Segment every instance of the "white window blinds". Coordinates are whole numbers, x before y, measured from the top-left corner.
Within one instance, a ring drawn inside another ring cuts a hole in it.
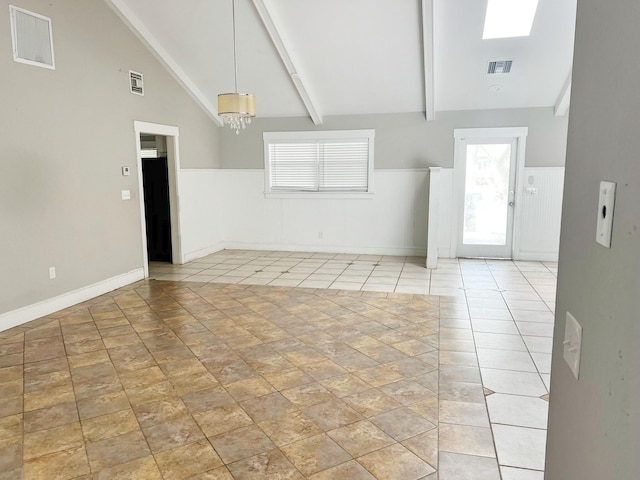
[[[265,139],[266,165],[268,169],[268,191],[277,192],[368,192],[370,188],[370,172],[372,168],[372,136],[343,137],[345,132],[339,132],[340,136],[336,138],[306,138],[294,139],[277,138]],[[306,132],[310,134],[331,134],[336,132]]]

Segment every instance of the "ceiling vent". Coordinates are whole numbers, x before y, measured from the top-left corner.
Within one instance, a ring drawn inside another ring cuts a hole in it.
[[[133,71],[129,71],[130,81],[130,93],[143,96],[144,92],[143,75],[139,73]]]
[[[506,74],[510,72],[512,66],[513,60],[502,60],[500,61],[490,61],[488,65],[487,74]]]

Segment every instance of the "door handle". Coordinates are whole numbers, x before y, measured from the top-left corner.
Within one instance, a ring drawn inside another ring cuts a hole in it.
[[[515,203],[514,201],[510,201],[508,204],[508,205],[513,207]]]

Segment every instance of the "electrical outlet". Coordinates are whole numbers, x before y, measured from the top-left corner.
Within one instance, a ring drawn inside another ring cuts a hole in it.
[[[577,380],[579,377],[580,357],[581,351],[582,327],[571,313],[567,312],[566,317],[565,334],[563,344],[564,348],[563,352],[563,356]]]
[[[56,277],[56,271],[55,267],[50,267],[49,270],[49,278],[51,279],[55,279]]]

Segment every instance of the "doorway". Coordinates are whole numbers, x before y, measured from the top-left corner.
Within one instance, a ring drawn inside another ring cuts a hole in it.
[[[134,127],[136,144],[141,226],[142,256],[145,278],[149,276],[149,261],[160,261],[178,264],[184,263],[181,242],[181,223],[178,192],[180,167],[179,154],[179,132],[177,127],[134,121]]]
[[[517,195],[518,175],[524,167],[524,144],[526,136],[526,128],[489,128],[487,129],[465,129],[455,130],[454,194],[456,209],[454,225],[455,232],[452,236],[452,249],[456,257],[479,258],[513,258],[516,238],[515,227],[517,220]]]
[[[140,139],[142,150],[142,164],[145,216],[148,260],[172,263],[171,228],[170,201],[168,169],[166,141],[166,137],[146,134],[141,134]]]

